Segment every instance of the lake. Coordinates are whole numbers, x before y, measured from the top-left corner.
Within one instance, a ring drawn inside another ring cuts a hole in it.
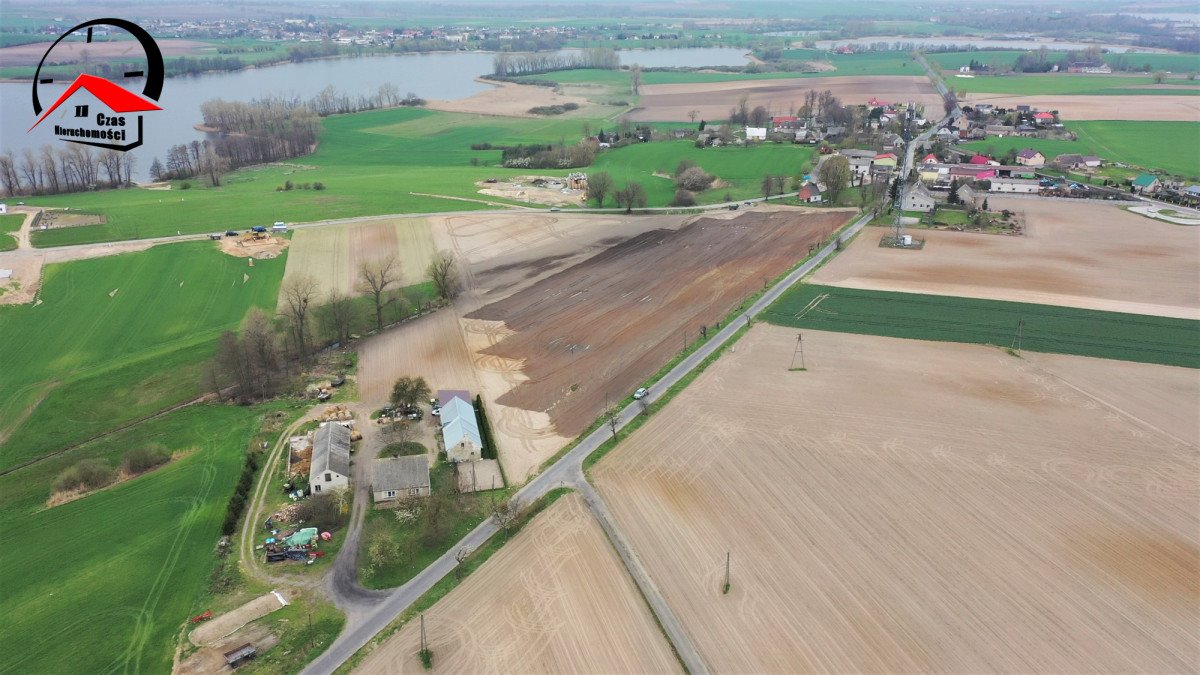
[[[145,145],[130,152],[138,159],[134,178],[148,181],[148,168],[155,157],[163,159],[169,146],[206,137],[192,127],[201,121],[200,104],[215,98],[246,101],[271,95],[310,99],[329,84],[352,96],[375,93],[382,83],[395,83],[402,94],[412,92],[426,99],[454,99],[466,97],[489,87],[474,78],[491,72],[494,54],[481,52],[457,52],[377,56],[317,60],[188,77],[167,78],[159,101],[165,112],[145,116]],[[18,155],[27,147],[36,149],[46,143],[58,146],[51,119],[29,133],[24,132],[34,120],[30,103],[30,83],[0,83],[0,151],[11,149]],[[623,65],[637,63],[647,67],[694,67],[746,65],[746,50],[735,48],[689,48],[653,50],[625,50],[618,52]],[[49,105],[70,83],[46,85],[41,96],[43,105]]]
[[[1033,50],[1044,46],[1051,50],[1084,50],[1090,47],[1099,47],[1115,53],[1131,52],[1162,53],[1169,50],[1150,48],[1145,48],[1122,45],[1060,41],[1052,39],[1032,37],[1012,39],[976,38],[952,36],[917,37],[872,36],[852,39],[822,40],[814,41],[818,49],[828,50],[844,45],[866,45],[874,43],[899,43],[919,45],[925,47],[936,47],[940,46],[961,48],[970,47],[985,49]]]

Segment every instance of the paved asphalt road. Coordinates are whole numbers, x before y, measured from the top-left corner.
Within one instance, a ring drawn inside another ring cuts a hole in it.
[[[469,533],[457,544],[408,582],[392,591],[382,601],[372,596],[368,601],[374,606],[361,622],[348,627],[329,648],[303,671],[303,675],[324,675],[333,672],[455,567],[454,553],[462,548],[478,549],[498,528],[494,520],[489,518]],[[830,242],[813,257],[771,288],[745,311],[719,331],[696,351],[686,357],[662,378],[651,386],[646,402],[653,402],[732,338],[738,330],[837,250],[836,242]],[[537,476],[516,494],[515,498],[522,504],[529,504],[556,487],[578,487],[585,495],[596,494],[585,481],[582,469],[583,460],[607,440],[612,432],[605,424],[589,435],[544,472]],[[695,672],[706,672],[703,662],[680,625],[674,620],[664,602],[657,608],[656,590],[647,597],[684,662]],[[640,412],[641,405],[631,401],[617,416],[618,429],[623,428]],[[845,240],[860,231],[870,218],[864,214],[840,235]],[[666,617],[658,612],[665,609]],[[642,582],[635,573],[635,581]]]

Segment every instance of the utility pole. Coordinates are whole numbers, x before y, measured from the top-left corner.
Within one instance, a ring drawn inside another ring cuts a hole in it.
[[[1012,346],[1019,355],[1022,347],[1022,343],[1024,319],[1022,317],[1018,322]]]
[[[420,616],[421,623],[420,632],[420,638],[421,652],[425,653],[427,650],[426,632],[423,612]]]
[[[312,629],[312,609],[311,604],[307,604],[307,610],[308,632],[309,636],[310,648],[314,647],[313,646],[314,637]]]
[[[725,574],[725,581],[723,587],[723,594],[727,594],[730,588],[730,551],[727,551],[726,567]]]
[[[789,370],[795,370],[795,362],[797,354],[799,354],[801,362],[801,370],[806,370],[805,362],[803,353],[802,338],[802,334],[798,333],[797,338],[797,345],[794,351],[791,363]]]

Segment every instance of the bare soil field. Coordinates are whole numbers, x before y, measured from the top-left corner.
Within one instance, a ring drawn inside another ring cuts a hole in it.
[[[223,237],[218,243],[220,250],[229,255],[236,257],[251,257],[259,259],[269,259],[281,255],[283,251],[287,249],[290,243],[287,238],[268,235],[263,239],[256,240],[239,237]]]
[[[437,671],[471,673],[552,673],[575,672],[620,673],[679,673],[679,666],[638,591],[604,535],[577,495],[566,495],[526,525],[516,537],[460,585],[425,613],[427,637]],[[413,621],[369,654],[354,672],[364,674],[425,673],[418,657],[420,624]]]
[[[699,339],[701,327],[714,325],[748,295],[804,258],[810,246],[824,239],[844,223],[850,212],[756,211],[731,219],[699,218],[678,230],[657,230],[633,237],[565,270],[468,314],[467,318],[500,321],[513,333],[483,350],[482,354],[520,362],[525,380],[496,400],[501,405],[548,413],[559,434],[574,437],[599,416],[607,401],[619,402],[688,342]]]
[[[972,93],[964,96],[963,105],[989,103],[1001,107],[1010,108],[1020,105],[1028,105],[1044,110],[1056,110],[1065,121],[1103,120],[1180,121],[1200,121],[1200,102],[1193,96],[1155,95],[1122,96],[1118,95],[1042,95],[1016,96],[1006,94]]]
[[[1008,209],[1026,214],[1026,233],[1020,237],[937,231],[919,231],[927,241],[920,252],[879,247],[879,240],[891,230],[867,228],[849,247],[811,277],[814,283],[870,290],[899,291],[1014,301],[1183,318],[1200,319],[1200,229],[1150,220],[1111,205],[1027,199],[1007,199],[991,195],[989,205],[992,210]]]
[[[1200,455],[1194,412],[1200,402],[1200,384],[1195,370],[1076,357],[1025,360],[989,347],[804,331],[807,372],[788,372],[796,341],[795,330],[759,324],[662,411],[593,468],[593,477],[632,546],[714,672],[1194,672],[1200,657]],[[1172,410],[1148,424],[1134,416],[1145,407],[1162,405]],[[731,591],[721,594],[726,551],[732,554]]]
[[[453,250],[464,266],[466,289],[454,306],[387,331],[363,342],[359,349],[360,358],[359,381],[362,400],[380,404],[387,399],[395,379],[405,375],[422,375],[433,389],[464,389],[482,394],[500,450],[500,458],[509,481],[522,482],[544,461],[570,440],[556,432],[547,414],[499,404],[496,400],[525,379],[520,361],[480,353],[511,333],[501,322],[463,319],[463,315],[489,302],[520,290],[611,245],[650,230],[679,227],[690,218],[679,216],[622,217],[617,215],[545,214],[517,212],[512,213],[430,217],[436,249]]]
[[[929,109],[941,110],[942,102],[927,78],[908,76],[834,76],[830,77],[730,81],[726,82],[648,85],[642,87],[639,107],[630,112],[627,118],[638,121],[687,121],[691,110],[698,110],[701,118],[723,120],[743,95],[748,96],[748,106],[763,105],[773,111],[783,111],[804,106],[804,96],[810,90],[822,91],[827,90],[847,104],[865,104],[870,97],[899,102],[915,101]]]
[[[476,186],[481,188],[478,192],[483,195],[501,197],[520,201],[557,206],[576,206],[586,203],[586,194],[584,190],[566,189],[561,178],[536,176],[519,176],[508,180],[491,183],[477,181]],[[535,185],[531,182],[537,179],[548,181],[546,185]]]
[[[551,87],[528,85],[506,82],[499,83],[481,80],[492,87],[468,97],[450,100],[431,100],[426,103],[426,108],[453,112],[520,117],[543,117],[528,112],[531,108],[576,103],[582,109],[589,104],[586,98],[561,94]],[[580,111],[576,111],[567,115],[579,115]]]
[[[85,43],[87,42],[63,41],[54,50],[54,63],[73,63],[83,59],[85,49],[87,58],[92,61],[128,58],[131,52],[138,53],[140,49],[134,40]],[[25,66],[36,66],[53,42],[39,42],[0,48],[0,67]],[[214,45],[191,40],[179,39],[157,39],[156,41],[164,57],[206,54],[215,54],[217,49]]]
[[[335,290],[351,295],[357,295],[358,271],[361,264],[395,254],[400,261],[404,286],[424,281],[425,270],[435,250],[426,218],[393,218],[329,226],[296,229],[293,234],[284,282],[301,274],[309,274],[320,280],[325,292]]]

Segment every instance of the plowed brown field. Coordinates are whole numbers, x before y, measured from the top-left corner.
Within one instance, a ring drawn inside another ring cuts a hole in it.
[[[425,613],[427,636],[437,673],[677,673],[680,669],[662,633],[608,541],[577,495],[563,496],[545,512],[535,517],[516,537],[475,573]],[[369,655],[354,672],[363,674],[425,673],[418,657],[420,624],[414,620]]]
[[[848,219],[849,212],[754,212],[730,220],[702,218],[678,230],[657,230],[634,237],[512,295],[469,314],[468,318],[502,321],[512,333],[481,353],[522,363],[524,380],[497,400],[500,404],[533,411],[547,411],[559,434],[570,437],[579,433],[601,414],[607,400],[613,403],[623,400],[642,381],[682,349],[684,342],[698,339],[702,325],[711,327],[746,297],[805,257],[810,246],[829,236]]]
[[[593,479],[647,570],[714,672],[1195,672],[1200,656],[1200,433],[1195,412],[1200,404],[1200,377],[1188,369],[1066,356],[1012,357],[995,348],[810,331],[803,332],[807,372],[789,372],[797,332],[764,324],[756,327],[667,406],[594,467]],[[732,554],[731,591],[721,594],[726,551]]]

